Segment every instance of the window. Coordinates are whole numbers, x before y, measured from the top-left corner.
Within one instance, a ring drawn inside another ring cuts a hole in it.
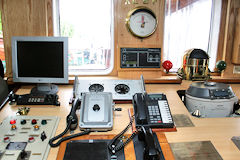
[[[65,36],[69,37],[69,74],[73,75],[86,74],[106,74],[110,73],[113,67],[113,61],[114,51],[113,46],[114,42],[113,33],[113,17],[112,0],[106,0],[102,1],[98,0],[93,0],[89,1],[83,0],[59,0],[59,15],[59,30],[60,36]]]
[[[217,49],[218,39],[220,23],[221,1],[203,0],[166,0],[165,30],[164,33],[164,60],[170,60],[173,64],[173,70],[177,71],[176,70],[181,67],[182,63],[182,59],[185,51],[192,48],[197,48],[201,49],[205,51],[209,54],[209,69],[212,70],[214,69],[216,61]]]
[[[1,13],[0,16],[0,58],[3,64],[4,68],[4,72],[6,72],[6,63],[4,50],[3,37],[2,26]]]

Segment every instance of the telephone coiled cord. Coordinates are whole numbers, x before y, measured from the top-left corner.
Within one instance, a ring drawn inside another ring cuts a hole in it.
[[[88,130],[84,131],[79,133],[68,136],[62,138],[60,137],[64,136],[70,128],[72,122],[70,119],[70,121],[67,125],[66,129],[61,133],[58,135],[54,137],[49,140],[49,145],[52,147],[58,147],[62,142],[70,139],[73,138],[84,135],[88,134],[92,131]],[[60,138],[62,139],[60,139],[57,143],[54,144],[53,142],[58,139]]]
[[[129,123],[125,128],[123,131],[122,131],[111,140],[108,146],[109,150],[114,154],[122,149],[125,145],[126,146],[137,134],[136,130],[129,138],[128,137],[126,141],[119,145],[118,144],[120,143],[116,144],[115,144],[124,133],[131,127],[134,120],[134,114],[131,118],[130,122]],[[114,151],[115,153],[113,153],[113,149]]]

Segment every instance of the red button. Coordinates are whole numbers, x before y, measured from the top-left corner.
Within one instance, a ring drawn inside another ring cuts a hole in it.
[[[2,140],[7,141],[9,140],[9,137],[3,137],[5,138]]]
[[[16,120],[10,120],[10,124],[16,124]]]
[[[32,124],[37,124],[37,120],[35,119],[33,119],[32,122]]]
[[[28,141],[30,142],[34,142],[35,138],[34,140],[34,137],[29,137]]]
[[[158,123],[162,123],[163,122],[159,120]]]
[[[10,138],[8,137],[4,137],[4,142],[9,142],[10,140]]]
[[[4,140],[9,140],[9,137],[5,137]]]

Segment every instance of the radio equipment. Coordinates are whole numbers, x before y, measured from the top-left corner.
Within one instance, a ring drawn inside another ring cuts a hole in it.
[[[120,61],[121,68],[160,68],[161,52],[161,48],[121,48],[120,52],[121,56],[121,63]]]

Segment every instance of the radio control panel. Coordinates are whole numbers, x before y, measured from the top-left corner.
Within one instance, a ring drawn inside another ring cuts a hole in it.
[[[121,63],[120,61],[121,68],[160,68],[161,62],[161,48],[121,48],[120,52],[121,56]]]

